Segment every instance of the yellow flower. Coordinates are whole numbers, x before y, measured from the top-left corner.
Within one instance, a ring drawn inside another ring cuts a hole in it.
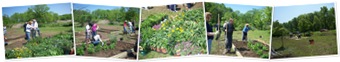
[[[162,24],[161,27],[164,27],[165,24]]]
[[[165,28],[162,29],[165,30]]]
[[[172,29],[172,31],[170,32],[172,32],[176,31]]]
[[[179,28],[176,28],[176,30],[179,30]]]
[[[172,35],[170,34],[166,35],[169,37]]]
[[[184,31],[181,26],[179,29],[181,33]]]

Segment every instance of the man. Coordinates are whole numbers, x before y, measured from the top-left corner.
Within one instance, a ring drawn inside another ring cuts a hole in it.
[[[213,32],[212,26],[208,23],[211,19],[212,15],[210,12],[206,12],[205,16],[206,14],[206,27],[207,31],[208,45],[208,51],[210,54],[212,41],[214,39],[213,35],[214,37],[217,33],[218,35],[218,30],[215,32]]]
[[[124,32],[125,34],[129,31],[126,29],[127,25],[127,21],[125,20],[123,26]]]
[[[249,26],[248,22],[247,24],[246,22],[245,26],[242,31],[243,33],[242,41],[247,41],[247,34],[250,29]]]
[[[40,30],[38,26],[38,23],[36,19],[33,19],[33,26],[32,24],[33,28],[34,32],[33,31],[33,35],[35,38],[37,33],[35,32],[38,32],[39,37],[40,35]]]
[[[228,23],[226,28],[227,30],[226,29],[227,33],[227,36],[226,49],[223,54],[230,53],[232,46],[232,37],[234,29],[235,29],[233,24],[233,20],[231,17],[229,22],[230,23]]]
[[[133,31],[134,33],[132,22],[130,20],[128,23],[130,30],[130,35]]]

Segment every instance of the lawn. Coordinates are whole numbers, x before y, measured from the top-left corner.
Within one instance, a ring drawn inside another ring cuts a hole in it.
[[[273,37],[272,45],[272,49],[274,49],[281,54],[285,55],[285,57],[296,57],[307,56],[324,55],[337,54],[337,46],[336,35],[336,31],[334,30],[326,32],[313,32],[313,35],[310,37],[303,37],[302,39],[296,40],[297,39],[292,39],[288,38],[288,36],[281,39],[281,37]],[[313,39],[314,41],[314,45],[310,45],[309,42],[310,39]],[[285,48],[279,48],[282,46],[282,42],[280,41],[283,41],[283,47]]]
[[[248,34],[247,37],[248,35],[248,40],[258,40],[266,42],[265,43],[269,45],[270,43],[269,44],[270,40],[270,30],[251,30],[247,32],[249,33]],[[242,35],[243,35],[242,31],[234,31],[233,35],[233,39],[242,40]],[[259,37],[262,36],[262,38]]]

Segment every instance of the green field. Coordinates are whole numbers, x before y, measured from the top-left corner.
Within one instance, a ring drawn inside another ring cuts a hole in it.
[[[336,31],[334,30],[326,32],[313,32],[313,35],[310,37],[302,37],[302,39],[291,39],[287,36],[282,39],[280,38],[282,37],[273,37],[272,45],[272,49],[275,49],[275,51],[285,56],[286,57],[294,57],[307,56],[324,55],[337,54],[337,46],[336,35]],[[314,41],[314,45],[310,45],[309,42],[310,39],[313,39]],[[284,48],[282,48],[282,43],[283,45]],[[283,44],[282,42],[283,40]],[[274,55],[273,57],[275,57]]]
[[[248,36],[247,34],[248,40],[258,40],[263,41],[268,44],[269,44],[270,40],[270,30],[252,30],[248,31]],[[242,35],[243,35],[242,31],[235,31],[233,34],[233,39],[242,40]],[[262,38],[259,37],[262,36]]]

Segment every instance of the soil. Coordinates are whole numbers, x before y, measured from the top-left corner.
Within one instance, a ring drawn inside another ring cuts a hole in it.
[[[93,54],[88,54],[88,53],[86,50],[84,56],[89,56],[104,57],[110,57],[123,52],[129,49],[132,49],[134,46],[134,44],[123,42],[116,42],[116,47],[114,49],[110,50],[105,50],[107,51],[101,50],[103,51],[96,52]],[[137,59],[133,57],[132,57],[128,57],[126,58]]]
[[[8,49],[11,49],[24,46],[24,43],[28,42],[25,40],[25,35],[23,31],[20,31],[16,29],[18,28],[14,28],[12,29],[8,29],[7,32],[6,36],[7,38],[6,42],[10,43],[6,46],[5,47],[6,51]],[[41,36],[44,37],[48,37],[58,34],[59,32],[52,33],[52,32],[47,33],[43,32],[41,32]]]
[[[252,52],[250,48],[248,48],[247,43],[248,42],[234,41],[233,41],[233,45],[234,44],[236,49],[240,52],[242,56],[249,57],[259,57],[253,50]]]
[[[117,46],[113,49],[107,50],[102,50],[93,54],[87,54],[89,53],[85,50],[84,56],[88,56],[103,57],[110,57],[115,55],[126,51],[134,48],[135,44],[135,43],[137,40],[138,35],[132,35],[124,34],[123,33],[123,27],[121,26],[106,25],[108,24],[104,22],[108,20],[103,20],[99,22],[98,21],[99,29],[97,32],[99,34],[100,34],[102,40],[105,41],[110,40],[110,36],[115,36],[117,40],[116,45]],[[75,32],[76,44],[77,46],[85,42],[85,31],[80,31],[82,32]],[[135,57],[127,57],[124,59],[136,59],[136,55]],[[121,41],[118,40],[121,38],[123,38],[123,40]],[[137,31],[136,31],[136,34],[139,32]]]

